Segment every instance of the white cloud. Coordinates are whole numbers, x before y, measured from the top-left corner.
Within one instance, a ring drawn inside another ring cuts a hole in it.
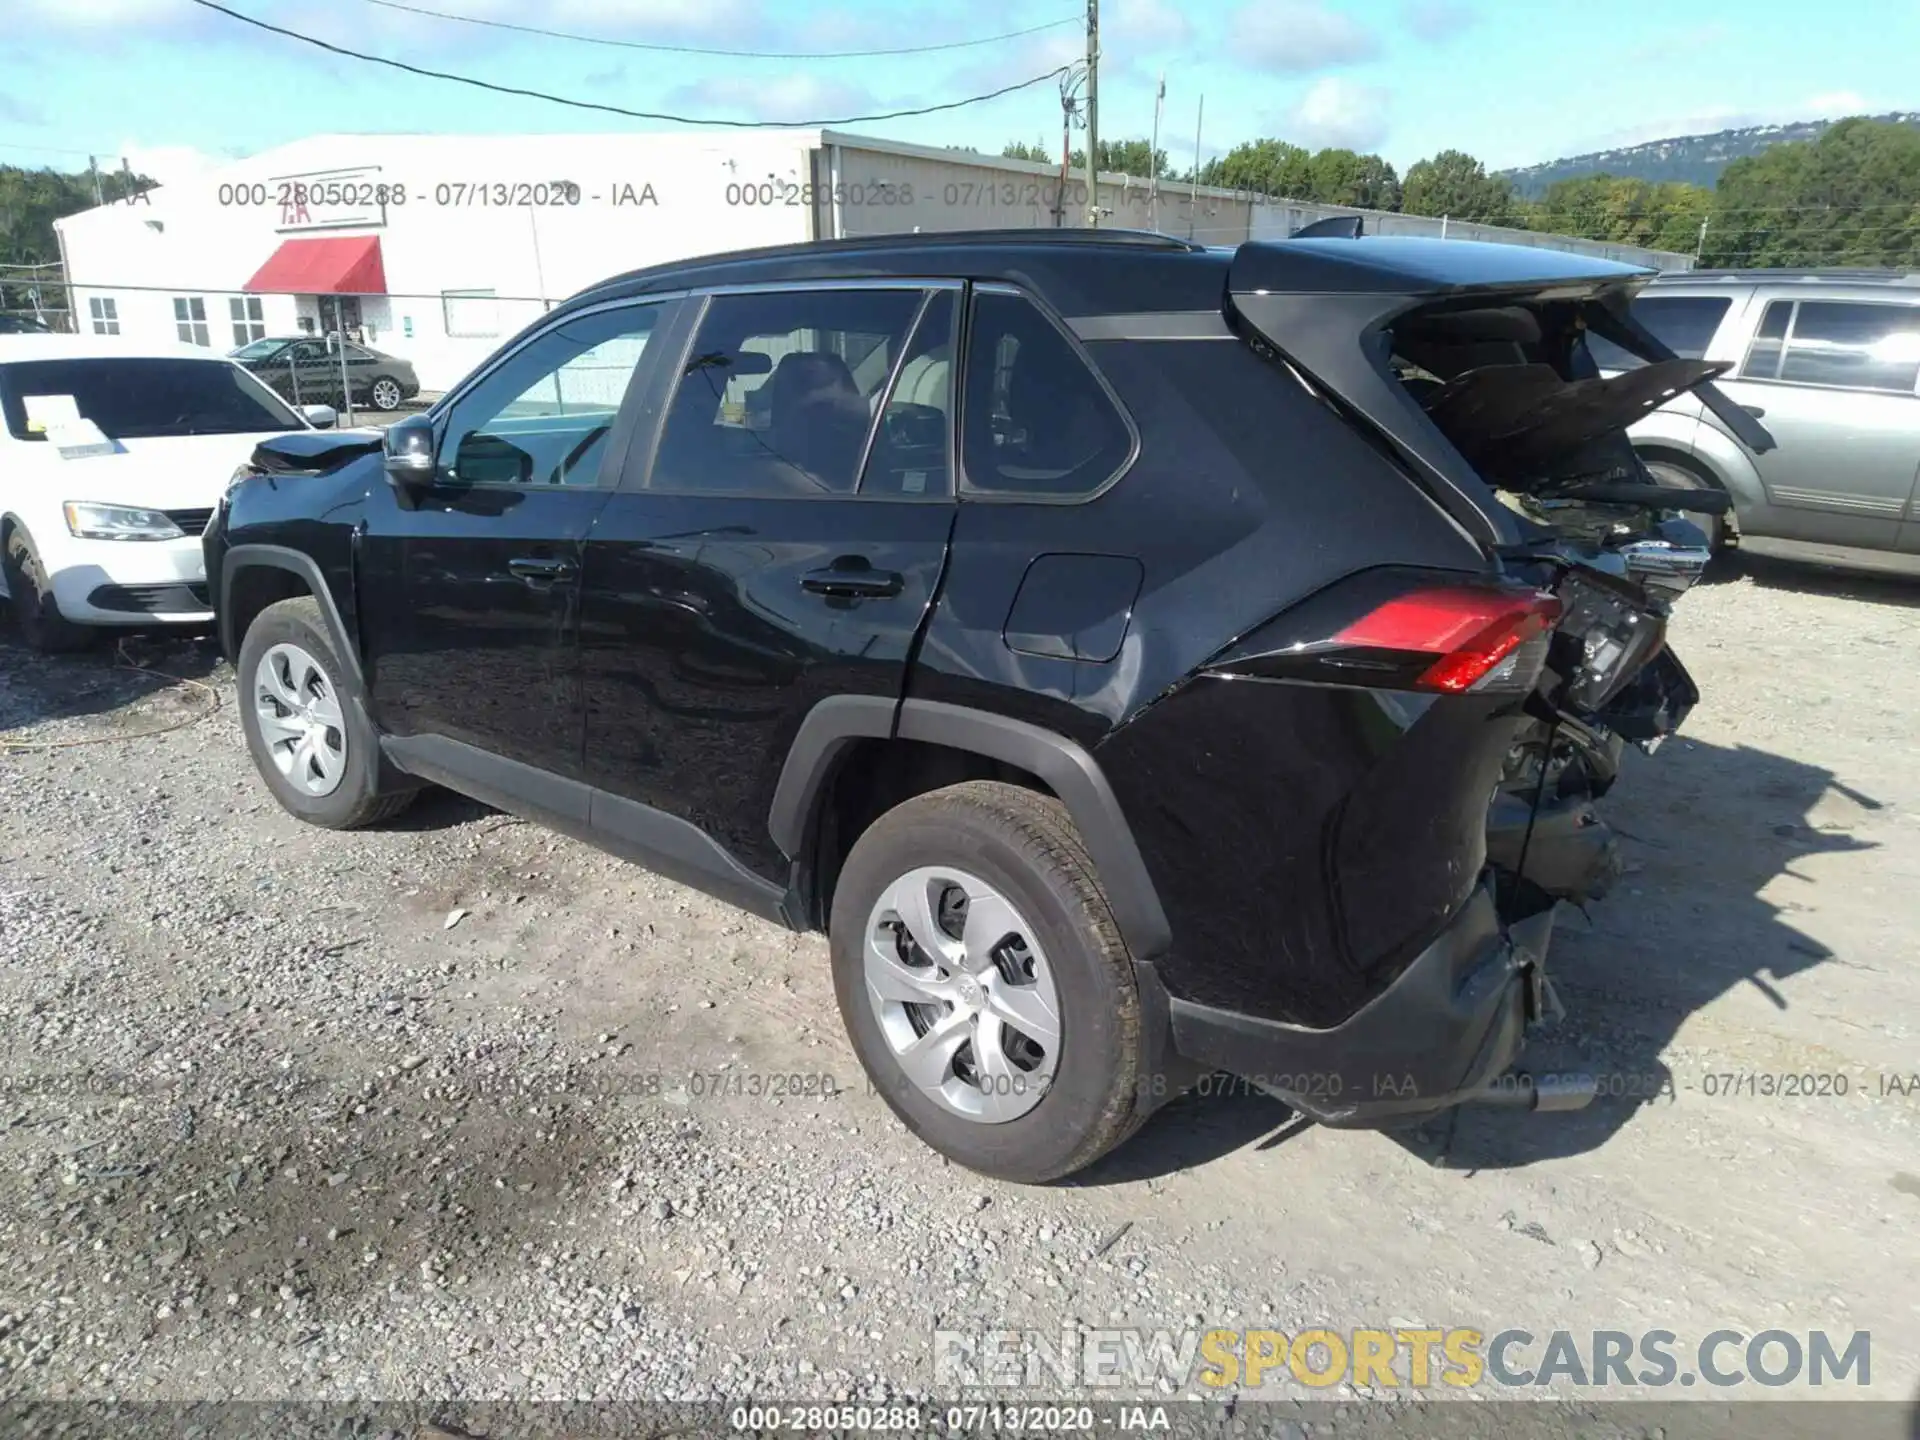
[[[1311,150],[1326,147],[1345,147],[1365,152],[1377,146],[1390,128],[1388,115],[1391,98],[1387,90],[1334,76],[1318,78],[1287,114],[1282,136]]]
[[[161,26],[178,18],[181,8],[171,0],[11,0],[19,8],[13,18],[39,24],[68,28]]]
[[[1876,106],[1854,91],[1840,91],[1811,97],[1805,102],[1800,118],[1813,119],[1839,119],[1851,116],[1886,112],[1891,106]]]
[[[46,125],[46,117],[39,107],[0,91],[0,121],[23,126],[37,127]]]
[[[1192,38],[1193,28],[1184,13],[1164,0],[1117,0],[1108,16],[1102,17],[1103,49],[1107,36],[1130,49],[1149,51],[1175,48],[1185,45]]]
[[[1302,73],[1373,58],[1380,49],[1376,34],[1347,15],[1310,0],[1282,0],[1278,3],[1254,0],[1236,14],[1233,24],[1233,46],[1238,59],[1257,68],[1288,73]]]
[[[698,114],[776,122],[791,122],[841,118],[898,107],[881,103],[863,85],[806,74],[794,74],[765,78],[738,74],[709,77],[678,88],[668,96],[668,108]]]
[[[189,188],[215,170],[233,163],[233,157],[212,154],[187,145],[149,145],[127,141],[110,157],[102,157],[101,164],[116,167],[123,156],[134,174],[146,176],[177,191]]]
[[[1450,39],[1477,23],[1478,15],[1473,7],[1458,0],[1412,0],[1405,8],[1405,20],[1408,28],[1417,38],[1430,43],[1438,43]]]

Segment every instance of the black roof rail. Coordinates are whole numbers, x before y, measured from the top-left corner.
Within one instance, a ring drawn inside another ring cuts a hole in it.
[[[817,240],[689,256],[612,276],[584,288],[571,298],[583,297],[613,286],[629,284],[658,275],[710,267],[807,257],[823,257],[918,248],[1054,246],[1121,247],[1182,253],[1205,253],[1209,247],[1186,239],[1154,231],[1131,229],[1029,227],[905,232],[827,240]]]

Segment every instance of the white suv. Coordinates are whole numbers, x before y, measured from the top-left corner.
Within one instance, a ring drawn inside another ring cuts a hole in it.
[[[209,623],[213,617],[200,538],[230,477],[263,437],[334,424],[334,411],[321,405],[297,413],[237,363],[184,344],[155,347],[109,338],[51,335],[0,336],[0,583],[27,644],[42,652],[82,648],[102,626]]]

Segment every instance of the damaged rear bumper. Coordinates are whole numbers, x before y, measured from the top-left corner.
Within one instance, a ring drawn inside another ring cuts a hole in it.
[[[1487,858],[1506,886],[1516,882],[1520,900],[1565,901],[1581,905],[1604,897],[1621,876],[1622,862],[1617,836],[1597,815],[1592,802],[1584,797],[1569,797],[1543,803],[1529,830],[1530,800],[1505,791],[1496,796],[1488,817]]]
[[[1444,930],[1388,988],[1345,1022],[1327,1029],[1311,1029],[1174,999],[1168,1001],[1174,1047],[1186,1059],[1241,1076],[1324,1125],[1363,1128],[1491,1099],[1507,1088],[1501,1081],[1523,1046],[1528,1029],[1553,1005],[1543,966],[1553,924],[1552,910],[1503,927],[1491,886],[1483,884]]]

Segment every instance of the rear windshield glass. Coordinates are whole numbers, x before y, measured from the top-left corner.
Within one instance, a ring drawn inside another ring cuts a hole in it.
[[[1641,296],[1632,302],[1633,316],[1680,358],[1701,359],[1732,302],[1728,296]],[[1594,362],[1604,371],[1621,371],[1639,368],[1644,361],[1590,331],[1586,340]]]
[[[69,413],[64,397],[71,397],[72,407],[113,440],[303,429],[296,415],[237,367],[222,361],[162,358],[113,357],[27,362],[0,366],[0,402],[9,432],[18,440],[45,440],[43,420],[36,429],[32,412]],[[35,397],[53,397],[58,404],[33,404]]]

